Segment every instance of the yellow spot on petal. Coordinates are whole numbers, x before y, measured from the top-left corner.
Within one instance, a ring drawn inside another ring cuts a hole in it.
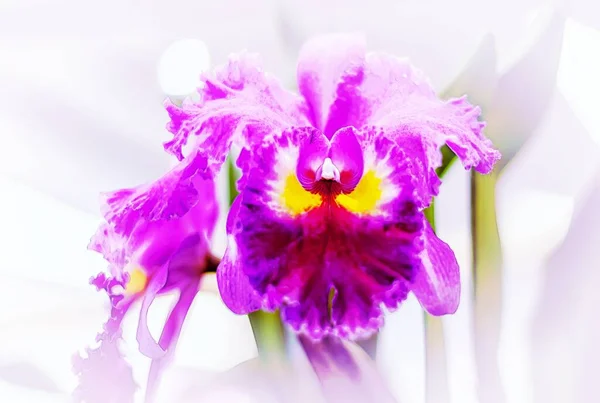
[[[136,269],[131,270],[129,274],[130,275],[129,280],[126,286],[125,293],[131,295],[139,293],[145,290],[146,286],[148,282],[148,278],[142,269],[138,268],[134,268]]]
[[[381,183],[382,179],[378,178],[372,169],[364,174],[357,186],[350,194],[341,194],[336,197],[336,202],[341,206],[351,212],[361,214],[373,212],[382,195]]]
[[[319,194],[314,194],[304,189],[297,178],[295,174],[290,174],[286,179],[284,189],[281,198],[281,204],[293,215],[298,215],[310,210],[321,205],[322,203],[322,198]]]

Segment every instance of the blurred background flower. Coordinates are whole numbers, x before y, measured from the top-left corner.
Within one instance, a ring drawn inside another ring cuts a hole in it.
[[[0,3],[0,85],[4,92],[0,102],[0,184],[2,191],[0,215],[0,327],[0,395],[14,402],[65,401],[76,383],[70,367],[73,351],[90,343],[105,317],[105,300],[88,285],[89,278],[104,267],[102,259],[84,248],[100,220],[97,199],[101,191],[133,186],[158,177],[173,163],[159,144],[170,137],[163,128],[168,118],[161,104],[166,95],[180,97],[192,89],[199,70],[224,62],[228,54],[245,48],[261,54],[267,68],[292,86],[297,48],[310,35],[333,31],[365,31],[370,47],[408,57],[429,75],[440,94],[451,89],[467,66],[478,65],[466,77],[480,76],[477,83],[510,82],[503,96],[478,84],[484,100],[511,107],[530,98],[514,78],[519,60],[529,60],[531,67],[519,71],[524,80],[549,83],[542,92],[545,105],[525,132],[527,137],[497,183],[498,217],[504,252],[504,293],[500,342],[500,371],[508,402],[532,402],[535,386],[537,401],[592,401],[593,337],[593,270],[593,236],[597,231],[593,185],[600,165],[600,122],[597,111],[597,95],[600,91],[600,9],[593,0],[425,1],[378,0],[367,5],[357,1],[188,1],[111,1],[85,4],[71,0],[10,0]],[[169,397],[168,391],[209,384],[215,375],[257,355],[247,318],[230,314],[215,293],[205,292],[197,296],[182,334],[173,367],[166,371],[158,401]],[[412,297],[403,309],[390,315],[381,337],[378,365],[393,394],[402,402],[424,402],[424,362],[421,308]],[[456,252],[462,270],[463,290],[471,287],[468,195],[469,177],[457,168],[448,172],[437,207],[439,233]],[[476,402],[474,366],[471,345],[470,301],[465,297],[456,315],[444,318],[452,402]],[[561,48],[539,47],[552,5],[562,5],[566,17]],[[135,321],[125,321],[126,356],[133,365],[136,382],[142,387],[150,363],[135,350]],[[172,301],[168,298],[158,301],[149,326],[156,335]],[[224,251],[223,219],[218,230],[215,254]],[[224,206],[227,198],[224,181],[221,197]],[[580,343],[574,342],[570,335],[583,335]],[[549,372],[550,366],[573,369]],[[567,242],[556,252],[568,232]]]
[[[544,267],[545,277],[540,286],[540,298],[537,303],[531,335],[531,344],[534,367],[534,392],[535,402],[551,403],[569,401],[592,402],[597,399],[597,380],[594,376],[600,356],[598,341],[600,337],[600,321],[598,321],[596,311],[600,298],[596,289],[600,273],[600,253],[598,249],[600,242],[600,216],[597,212],[600,201],[600,173],[591,184],[591,190],[576,213],[563,244],[549,257]]]

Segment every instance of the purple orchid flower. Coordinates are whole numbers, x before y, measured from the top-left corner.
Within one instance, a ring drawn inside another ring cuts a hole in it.
[[[478,120],[480,109],[469,104],[464,97],[445,101],[439,100],[425,76],[406,61],[381,53],[366,53],[362,37],[335,35],[317,38],[307,43],[301,52],[297,74],[300,96],[284,90],[272,77],[264,73],[256,58],[245,54],[234,56],[227,65],[204,77],[199,100],[186,100],[180,108],[167,101],[166,108],[172,118],[168,128],[175,136],[164,147],[208,178],[214,176],[224,161],[233,142],[243,149],[237,163],[243,174],[238,182],[239,194],[228,216],[228,248],[216,274],[223,300],[231,310],[241,315],[258,309],[281,310],[282,318],[295,330],[317,339],[329,334],[349,338],[365,337],[383,325],[383,307],[393,310],[412,292],[431,315],[451,314],[457,309],[460,295],[459,269],[453,251],[434,234],[423,213],[441,184],[434,170],[441,165],[440,147],[446,143],[468,167],[487,174],[501,155],[482,134],[484,124]],[[184,146],[193,151],[185,158]]]
[[[121,334],[121,322],[135,301],[141,300],[137,338],[141,352],[152,359],[146,394],[149,402],[152,398],[160,373],[169,359],[179,336],[186,315],[199,289],[202,275],[208,271],[214,271],[219,261],[210,254],[209,244],[218,216],[218,205],[216,199],[214,182],[189,173],[193,164],[187,164],[175,168],[153,183],[130,189],[119,190],[104,195],[103,212],[106,222],[102,224],[90,242],[89,248],[101,253],[109,263],[109,273],[101,273],[90,281],[100,290],[106,290],[111,302],[111,315],[98,339],[100,346],[95,350],[88,350],[88,360],[76,359],[80,382],[76,395],[87,401],[132,401],[132,387],[118,387],[122,382],[122,376],[115,380],[113,387],[100,387],[104,379],[113,379],[112,373],[118,368],[124,368],[121,372],[125,375],[128,365],[119,358],[117,342]],[[155,296],[177,290],[179,297],[166,320],[159,342],[155,340],[148,329],[147,318],[149,309]],[[202,198],[189,205],[180,196],[191,192]],[[181,187],[170,188],[175,181]],[[129,391],[128,395],[112,395]],[[172,189],[167,195],[164,189]],[[183,214],[178,213],[183,209],[187,211]]]

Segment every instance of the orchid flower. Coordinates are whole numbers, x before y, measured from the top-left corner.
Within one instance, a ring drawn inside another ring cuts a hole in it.
[[[383,307],[394,310],[412,291],[427,311],[438,316],[456,311],[460,292],[458,265],[451,249],[433,233],[423,214],[441,184],[434,170],[442,163],[439,148],[446,143],[468,167],[487,174],[500,156],[482,132],[483,124],[478,119],[480,111],[463,97],[442,102],[423,74],[406,61],[384,53],[367,53],[361,36],[333,35],[310,40],[301,51],[297,75],[300,95],[285,91],[273,77],[265,73],[256,58],[246,54],[234,56],[228,64],[203,78],[198,100],[187,99],[182,105],[165,104],[172,119],[167,128],[175,135],[164,147],[187,164],[203,167],[200,174],[211,179],[222,166],[232,144],[243,148],[237,163],[243,174],[238,183],[239,193],[228,216],[228,247],[216,275],[225,305],[240,315],[260,309],[271,311],[280,309],[283,319],[295,330],[318,340],[328,334],[353,339],[367,336],[383,325]],[[181,186],[174,182],[163,193],[167,194]],[[191,191],[184,198],[195,198]]]
[[[152,359],[148,382],[147,395],[150,399],[165,363],[169,359],[179,336],[186,315],[198,291],[202,275],[208,271],[214,271],[217,263],[209,250],[209,243],[218,215],[218,209],[213,181],[190,176],[177,167],[153,183],[135,188],[118,190],[104,195],[103,211],[106,222],[102,224],[92,239],[89,248],[102,254],[109,263],[108,273],[99,273],[91,282],[100,290],[105,290],[111,300],[111,315],[98,339],[101,346],[94,350],[88,350],[88,360],[77,360],[76,367],[80,375],[80,385],[76,394],[82,399],[93,397],[103,399],[110,390],[135,392],[119,387],[98,388],[102,381],[102,377],[108,374],[122,378],[116,366],[121,365],[122,371],[127,371],[127,364],[119,360],[118,341],[121,334],[121,322],[136,301],[141,301],[137,338],[141,352]],[[180,294],[166,321],[159,341],[155,340],[149,331],[147,322],[148,312],[157,295],[168,293],[176,290]],[[185,202],[176,191],[166,194],[162,191],[173,181],[185,184],[184,191],[197,193],[202,199],[176,219],[171,219],[185,206]],[[104,368],[100,360],[105,360],[106,371],[102,374],[96,374]],[[168,199],[164,209],[156,210],[155,206],[163,204]],[[87,379],[91,376],[97,379]]]

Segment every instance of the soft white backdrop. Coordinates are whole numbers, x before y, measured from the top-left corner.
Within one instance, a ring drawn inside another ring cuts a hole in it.
[[[503,1],[373,1],[367,8],[357,1],[156,1],[92,2],[28,0],[0,2],[0,178],[0,400],[14,402],[65,402],[76,381],[70,371],[72,354],[90,344],[106,317],[106,299],[87,284],[90,277],[105,267],[101,258],[85,248],[99,221],[96,196],[99,192],[153,180],[174,162],[162,151],[161,142],[167,139],[162,101],[166,95],[180,96],[197,81],[197,70],[223,62],[229,53],[245,49],[262,53],[266,68],[278,75],[286,85],[293,85],[294,60],[304,38],[319,32],[355,30],[365,31],[370,47],[408,56],[429,75],[440,92],[450,84],[480,44],[484,35],[491,32],[496,40],[500,71],[511,65],[535,41],[540,15],[557,2],[539,0]],[[532,402],[535,385],[531,370],[539,366],[541,356],[558,370],[537,380],[543,384],[554,378],[551,389],[572,397],[577,381],[561,382],[565,348],[579,358],[574,368],[585,367],[585,352],[579,352],[560,331],[563,324],[544,321],[562,298],[560,274],[568,271],[569,253],[582,253],[576,249],[554,251],[564,240],[574,215],[600,215],[587,201],[592,188],[600,186],[600,125],[597,96],[600,90],[600,41],[598,7],[590,1],[570,2],[555,94],[547,112],[530,139],[505,172],[498,191],[499,215],[505,254],[505,296],[501,353],[502,374],[510,403]],[[257,355],[247,320],[229,313],[214,292],[213,280],[206,280],[206,292],[195,301],[180,342],[174,366],[166,373],[161,394],[168,401],[169,393],[206,383],[216,374]],[[420,306],[411,298],[400,311],[390,315],[381,339],[379,364],[390,388],[402,402],[424,402],[424,362]],[[462,266],[464,291],[470,288],[470,255],[468,175],[456,165],[446,179],[438,206],[439,234],[453,247]],[[451,393],[454,403],[476,402],[475,379],[470,342],[469,300],[467,291],[457,315],[446,318]],[[141,385],[149,362],[135,351],[133,317],[125,325],[129,356]],[[573,292],[564,304],[574,326],[584,326],[588,313],[575,300],[579,292]],[[568,234],[573,246],[600,230],[584,217]],[[533,323],[554,338],[532,354]],[[546,280],[545,262],[554,252],[568,256],[550,268],[559,280]],[[590,259],[578,259],[582,278],[596,268],[592,247],[586,250]],[[159,302],[151,317],[157,326],[171,303],[168,298]],[[224,232],[222,225],[214,250],[224,250]]]

